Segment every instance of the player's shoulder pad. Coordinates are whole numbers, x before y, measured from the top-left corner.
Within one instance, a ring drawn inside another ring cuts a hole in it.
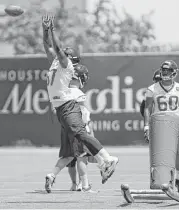
[[[67,57],[68,62],[67,69],[69,69],[74,71],[74,67],[72,61],[68,58]]]
[[[178,87],[179,87],[179,83],[177,82],[175,82],[175,86]]]
[[[155,88],[155,87],[157,83],[152,84],[151,86],[147,87],[147,90],[152,91],[150,92],[154,92]]]
[[[174,91],[175,89],[178,93],[179,89],[179,83],[177,82],[175,82]]]

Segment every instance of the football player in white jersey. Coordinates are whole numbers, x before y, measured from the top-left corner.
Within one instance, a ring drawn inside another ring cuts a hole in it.
[[[103,147],[97,139],[89,135],[86,130],[85,125],[82,119],[81,111],[79,103],[76,101],[76,97],[73,92],[72,88],[69,87],[71,81],[74,76],[74,70],[73,63],[74,59],[78,58],[74,50],[70,48],[67,53],[63,50],[62,45],[59,39],[56,34],[54,26],[54,17],[47,15],[42,18],[43,33],[44,47],[51,65],[50,69],[47,75],[47,88],[49,96],[49,99],[53,107],[55,107],[57,116],[59,121],[68,133],[69,137],[73,139],[76,138],[85,145],[96,160],[100,169],[105,177],[106,177],[105,181],[114,173],[116,166],[118,162],[118,158],[109,155],[109,154]],[[47,176],[46,179],[46,184],[51,184],[54,180],[54,176]],[[55,54],[51,53],[52,52],[50,44],[47,39],[50,32],[53,49],[55,52]]]
[[[160,72],[159,68],[158,70],[155,71],[153,77],[153,82],[155,83],[161,81]],[[142,116],[143,118],[144,116],[145,102],[145,98],[144,98],[140,106],[140,112]]]
[[[170,112],[179,116],[179,83],[175,82],[174,80],[177,75],[178,71],[178,69],[177,65],[174,61],[170,60],[164,62],[161,66],[160,71],[160,80],[158,76],[159,81],[158,82],[148,87],[146,93],[146,99],[144,113],[144,137],[147,142],[149,142],[149,123],[150,117],[152,114],[159,113],[166,113],[164,112],[170,113]],[[177,175],[175,183],[178,190],[179,192],[179,168],[175,168],[177,169]],[[178,164],[175,165],[178,167]]]
[[[70,139],[64,127],[62,127],[61,130],[61,144],[58,163],[55,168],[50,174],[47,174],[47,178],[52,176],[56,179],[57,174],[65,167],[64,162],[66,163],[69,159],[69,158],[73,157],[74,159],[67,165],[71,180],[72,180],[72,186],[70,190],[75,191],[80,191],[93,193],[96,191],[91,190],[91,186],[89,183],[87,173],[87,164],[89,159],[90,159],[90,163],[92,158],[84,144],[80,142],[75,138],[74,140]],[[69,87],[74,88],[73,91],[80,106],[82,114],[82,118],[86,126],[86,129],[88,133],[92,132],[92,131],[89,124],[88,126],[88,123],[90,119],[90,113],[85,106],[84,103],[86,99],[86,95],[80,90],[84,85],[87,81],[88,77],[88,71],[87,69],[84,65],[78,64],[75,67],[75,77],[71,82]],[[48,193],[50,193],[52,185],[45,184],[45,188]],[[77,184],[76,169],[76,164],[79,176],[79,184]],[[93,157],[93,161],[94,163],[94,159]],[[56,169],[59,168],[59,170]]]
[[[178,69],[177,65],[174,61],[170,60],[166,61],[161,65],[160,72],[161,81],[158,82],[148,87],[146,91],[146,98],[144,114],[144,132],[147,140],[149,136],[149,123],[150,117],[152,114],[166,112],[171,112],[177,114],[179,114],[179,83],[175,82],[174,80],[177,75],[178,71]]]

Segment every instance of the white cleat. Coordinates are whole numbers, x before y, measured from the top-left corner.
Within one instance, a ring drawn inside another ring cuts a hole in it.
[[[79,182],[78,186],[77,187],[77,191],[82,191],[82,182]]]
[[[55,181],[55,177],[51,174],[48,174],[45,178],[46,182],[45,183],[45,189],[47,193],[51,193],[51,190],[53,185]]]
[[[91,189],[92,187],[90,184],[88,188],[82,188],[82,192],[87,193],[98,193],[100,191],[95,191]]]
[[[100,172],[101,172],[102,180],[102,184],[103,184],[111,177],[114,172],[117,165],[119,161],[120,160],[116,157],[112,157],[112,160],[106,163],[105,164]]]

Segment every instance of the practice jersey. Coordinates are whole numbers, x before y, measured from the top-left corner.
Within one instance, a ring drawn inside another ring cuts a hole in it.
[[[87,132],[91,132],[89,131],[89,127],[88,125],[91,120],[90,117],[90,113],[89,111],[84,104],[84,101],[85,103],[87,97],[85,93],[84,93],[78,88],[72,88],[72,91],[76,98],[75,99],[80,105],[80,107],[82,115],[82,119],[85,124],[86,124],[86,128]]]
[[[148,87],[148,88],[146,92],[146,97],[152,97],[153,99],[153,107],[152,114],[168,112],[171,112],[178,115],[179,113],[179,83],[174,82],[172,86],[168,91],[164,88],[160,82],[158,82]]]
[[[85,93],[82,92],[79,88],[75,87],[74,87],[72,88],[71,89],[71,93],[74,97],[75,100],[80,103],[81,102],[85,102],[87,97]]]
[[[80,104],[80,108],[82,113],[82,119],[86,125],[90,122],[90,113],[89,111],[84,104],[84,101],[85,103],[87,97],[85,93],[84,93],[78,88],[72,88],[72,91],[76,98],[74,99]]]
[[[58,107],[62,105],[66,102],[70,100],[73,100],[75,96],[72,92],[71,89],[73,88],[69,88],[70,81],[71,81],[74,74],[74,68],[70,59],[68,59],[68,64],[67,68],[62,68],[58,59],[56,58],[55,58],[47,74],[47,88],[50,102],[52,103],[53,107]]]
[[[90,113],[88,109],[85,107],[87,106],[81,105],[80,106],[81,109],[83,122],[87,125],[91,120],[90,119]]]

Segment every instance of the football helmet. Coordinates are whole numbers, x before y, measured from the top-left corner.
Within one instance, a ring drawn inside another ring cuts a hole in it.
[[[158,69],[154,72],[153,79],[154,84],[155,83],[160,81],[161,80],[160,69]]]
[[[88,74],[88,70],[87,67],[81,64],[77,64],[74,68],[75,71],[74,74],[73,78],[79,80],[80,82],[81,88],[85,86],[84,85],[88,82],[87,81],[89,78]]]
[[[178,71],[177,73],[178,69],[177,64],[172,60],[168,60],[163,63],[162,64],[160,68],[160,75],[162,80],[169,80],[174,79],[177,75]]]
[[[75,50],[72,48],[68,47],[64,49],[64,52],[67,57],[72,61],[72,63],[74,66],[78,64],[80,61],[81,60],[80,57],[79,53]]]

